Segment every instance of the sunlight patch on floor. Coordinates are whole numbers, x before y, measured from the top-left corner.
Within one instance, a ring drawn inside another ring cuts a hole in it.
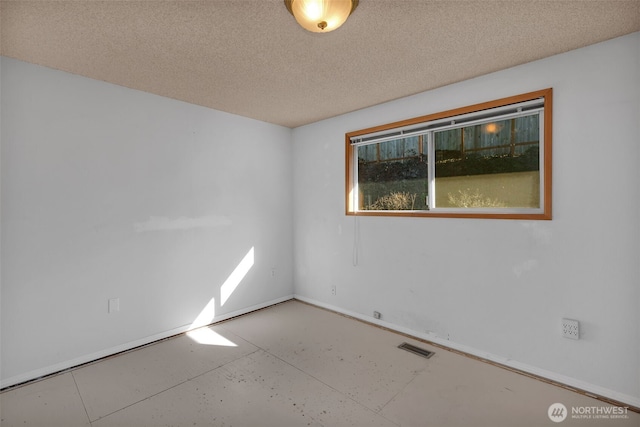
[[[218,333],[207,327],[197,329],[187,332],[187,336],[199,344],[232,347],[237,347],[237,344],[234,343]]]

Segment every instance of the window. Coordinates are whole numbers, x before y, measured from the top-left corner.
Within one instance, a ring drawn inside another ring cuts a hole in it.
[[[346,197],[347,215],[423,216],[481,218],[528,219],[551,219],[551,105],[552,89],[539,91],[353,132],[346,134],[346,159],[347,169]]]

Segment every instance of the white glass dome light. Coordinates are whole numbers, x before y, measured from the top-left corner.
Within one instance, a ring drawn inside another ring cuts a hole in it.
[[[341,26],[355,9],[358,4],[358,0],[284,0],[286,7],[300,25],[308,31],[321,33],[333,31]]]

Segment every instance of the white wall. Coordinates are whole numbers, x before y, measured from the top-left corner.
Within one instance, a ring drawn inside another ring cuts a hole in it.
[[[640,406],[640,127],[640,33],[635,34],[295,129],[294,132],[294,275],[297,297],[370,320],[374,309],[382,313],[383,324]],[[345,136],[346,132],[545,88],[554,88],[553,137],[553,221],[369,217],[356,218],[344,216]],[[563,316],[580,320],[582,337],[578,342],[561,337],[560,323]],[[354,243],[357,239],[357,261],[354,257]],[[336,296],[331,295],[331,286],[336,286]]]
[[[276,126],[48,69],[3,57],[1,61],[1,177],[2,181],[1,364],[3,387],[187,328],[213,297],[216,319],[292,296],[292,238],[291,129]],[[220,286],[253,246],[254,266],[222,307]],[[107,300],[120,297],[120,312],[107,314]]]

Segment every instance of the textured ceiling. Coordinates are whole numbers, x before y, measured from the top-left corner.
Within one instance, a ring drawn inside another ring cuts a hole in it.
[[[312,34],[299,27],[281,0],[133,1],[2,1],[0,5],[0,45],[2,55],[172,98],[289,127],[294,127],[531,61],[640,30],[640,0],[579,1],[493,0],[460,1],[430,0],[361,0],[357,9],[342,28],[327,34]]]

